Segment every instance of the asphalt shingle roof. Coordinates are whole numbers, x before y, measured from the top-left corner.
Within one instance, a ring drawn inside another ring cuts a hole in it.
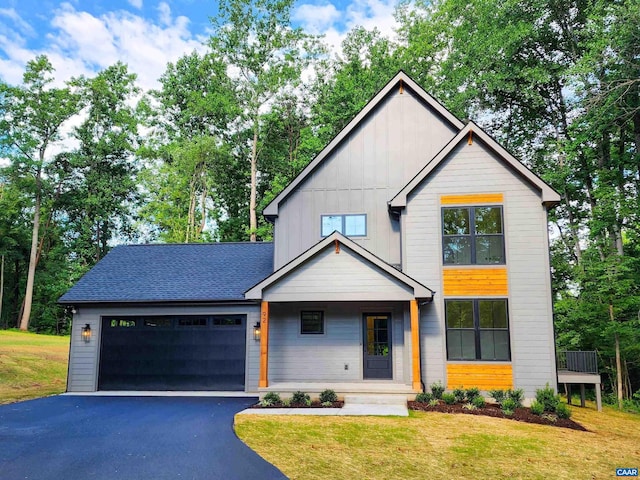
[[[220,301],[243,300],[245,291],[273,272],[273,244],[264,242],[246,243],[187,244],[155,244],[118,246],[112,250],[59,299],[59,303],[139,302],[198,301]]]

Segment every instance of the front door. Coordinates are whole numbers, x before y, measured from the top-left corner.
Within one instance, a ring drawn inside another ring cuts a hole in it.
[[[364,357],[364,379],[392,379],[392,358],[391,327],[391,314],[364,314],[363,319],[364,349],[363,353]]]

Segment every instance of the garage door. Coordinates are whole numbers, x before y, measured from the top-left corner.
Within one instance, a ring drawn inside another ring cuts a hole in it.
[[[246,315],[217,315],[203,316],[183,315],[179,316],[119,316],[103,317],[101,349],[98,386],[100,390],[244,390],[246,335]]]

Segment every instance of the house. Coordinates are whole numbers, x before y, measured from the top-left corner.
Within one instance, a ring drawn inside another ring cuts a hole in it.
[[[481,389],[522,388],[529,399],[541,385],[556,383],[547,220],[547,210],[561,200],[558,194],[471,121],[465,125],[404,73],[400,71],[262,212],[274,225],[274,243],[121,246],[114,249],[59,300],[74,308],[68,391],[122,390],[237,390],[251,393],[335,390],[340,393],[363,392],[413,394],[439,380],[449,388],[477,386]]]

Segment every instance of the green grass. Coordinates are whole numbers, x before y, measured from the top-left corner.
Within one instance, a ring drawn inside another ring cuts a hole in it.
[[[0,404],[57,394],[65,391],[69,348],[69,337],[44,335],[11,330],[0,330]]]
[[[412,411],[409,418],[374,417],[252,416],[236,416],[236,431],[241,439],[292,479],[346,479],[361,478],[372,479],[451,478],[470,479],[499,478],[540,479],[613,478],[616,468],[624,465],[636,468],[640,455],[640,416],[620,412],[607,408],[600,414],[592,408],[572,408],[574,419],[590,431],[585,432],[472,415],[456,415]]]

